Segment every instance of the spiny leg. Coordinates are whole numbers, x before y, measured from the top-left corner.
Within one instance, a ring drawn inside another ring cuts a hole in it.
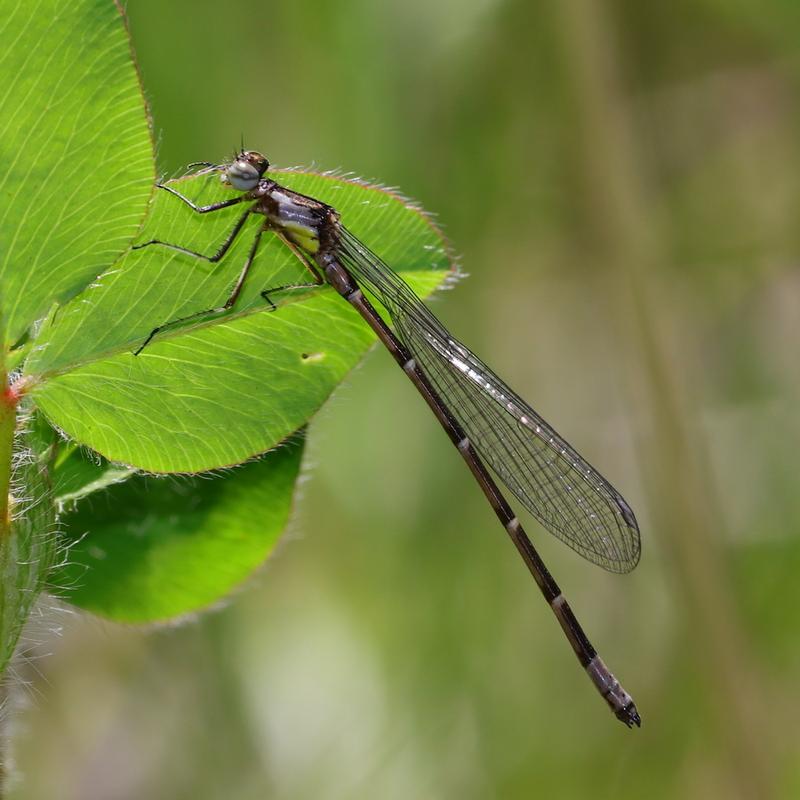
[[[273,312],[278,310],[278,306],[271,300],[270,295],[290,290],[308,289],[317,288],[325,282],[319,279],[318,281],[294,284],[288,284],[272,287],[266,290],[263,290],[259,293],[266,303],[270,306],[269,311]]]
[[[216,263],[224,256],[243,227],[247,219],[252,212],[252,208],[245,211],[237,221],[215,253],[210,256],[190,249],[177,244],[155,239],[150,241],[132,246],[133,250],[141,249],[151,245],[160,245],[211,263]],[[227,203],[227,205],[233,205],[233,203]],[[241,202],[238,198],[236,202]]]
[[[233,289],[223,305],[190,314],[170,321],[153,329],[141,346],[133,354],[138,356],[155,336],[164,330],[201,317],[223,314],[229,310],[236,302],[251,267],[263,233],[266,227],[262,226],[258,231],[250,248],[247,258]],[[231,241],[251,211],[249,209],[237,225],[238,227],[229,238]],[[227,242],[226,250],[231,243]]]
[[[264,231],[272,229],[269,223],[265,223],[258,231],[254,239],[242,270],[231,293],[223,305],[172,320],[153,329],[140,347],[134,351],[134,355],[139,355],[155,336],[167,329],[197,318],[225,313],[235,304],[246,280]],[[271,312],[278,309],[268,295],[287,290],[317,288],[325,282],[313,264],[295,244],[279,231],[274,231],[311,273],[314,282],[283,285],[260,291],[260,296],[269,304]],[[156,240],[137,246],[138,248],[153,244],[160,244],[190,255],[212,262],[218,261],[223,257],[242,228],[249,215],[254,211],[251,207],[240,218],[216,253],[211,257],[177,245]],[[179,193],[167,187],[162,187],[174,194],[199,213],[203,213],[232,205],[244,198],[240,198],[213,206],[199,207]]]
[[[241,195],[234,198],[203,206],[199,206],[180,192],[169,186],[162,184],[157,184],[157,187],[166,191],[179,199],[197,213],[203,214],[212,212],[226,208],[251,199],[248,194]]]
[[[290,284],[283,285],[263,290],[260,293],[261,297],[269,304],[271,311],[276,311],[277,307],[268,295],[287,290],[315,288],[324,284],[324,280],[313,264],[295,244],[279,230],[273,230],[276,234],[283,242],[303,264],[312,276],[313,282]]]

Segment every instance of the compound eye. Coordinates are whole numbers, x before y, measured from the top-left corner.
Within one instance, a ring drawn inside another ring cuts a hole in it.
[[[244,158],[238,158],[227,169],[225,175],[225,180],[235,189],[241,191],[250,191],[256,187],[261,176],[256,167]]]

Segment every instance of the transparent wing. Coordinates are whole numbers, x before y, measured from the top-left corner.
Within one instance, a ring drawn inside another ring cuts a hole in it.
[[[463,428],[476,451],[520,501],[549,531],[588,560],[614,572],[628,572],[636,566],[640,553],[639,531],[635,516],[623,497],[521,398],[460,342],[456,341],[404,281],[352,234],[343,229],[340,250],[341,261],[355,279],[386,308],[396,333]]]

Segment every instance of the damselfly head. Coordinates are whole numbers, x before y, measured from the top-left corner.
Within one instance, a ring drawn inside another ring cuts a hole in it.
[[[224,167],[221,176],[222,182],[240,191],[250,191],[254,189],[269,167],[269,163],[265,156],[256,151],[249,151],[241,150],[231,162]]]

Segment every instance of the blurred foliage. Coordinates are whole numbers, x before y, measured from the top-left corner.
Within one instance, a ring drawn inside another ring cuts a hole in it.
[[[800,203],[800,11],[788,0],[637,3],[632,0],[452,0],[385,3],[158,2],[139,0],[127,9],[144,81],[153,108],[163,171],[170,175],[192,160],[224,157],[243,139],[281,165],[339,166],[396,186],[437,213],[471,277],[434,301],[437,312],[618,485],[637,511],[644,533],[643,562],[628,579],[604,574],[541,535],[542,552],[605,659],[635,697],[644,718],[642,731],[625,731],[597,700],[459,458],[388,356],[376,351],[315,420],[309,432],[309,476],[284,545],[256,581],[223,610],[177,630],[144,633],[65,616],[61,640],[31,632],[56,652],[30,673],[42,700],[27,712],[17,757],[26,779],[13,797],[293,798],[635,798],[796,797],[800,792],[798,718],[800,509],[794,462],[798,434],[800,295],[797,214]]]

